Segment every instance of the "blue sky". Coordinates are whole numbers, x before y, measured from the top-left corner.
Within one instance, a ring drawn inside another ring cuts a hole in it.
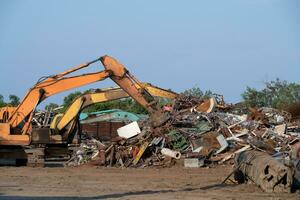
[[[96,58],[106,54],[113,56],[121,62],[137,77],[143,81],[179,92],[192,87],[197,86],[204,90],[209,89],[224,95],[227,102],[238,102],[241,98],[240,94],[249,86],[261,89],[265,81],[273,80],[277,77],[292,82],[300,82],[300,1],[294,0],[255,0],[235,1],[231,0],[223,1],[177,1],[173,0],[165,1],[113,1],[99,1],[54,0],[48,1],[18,0],[0,0],[0,93],[6,97],[10,94],[16,94],[22,98],[27,90],[42,76],[56,74],[76,65]],[[107,80],[80,89],[109,87],[114,85],[113,81]],[[60,103],[68,92],[49,98],[46,103],[53,102]],[[90,71],[102,70],[102,66],[98,64],[92,67]]]

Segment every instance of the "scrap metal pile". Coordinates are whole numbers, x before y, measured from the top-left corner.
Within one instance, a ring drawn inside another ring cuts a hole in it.
[[[300,123],[296,122],[291,122],[291,117],[289,113],[270,108],[250,109],[249,113],[241,114],[242,109],[238,109],[234,106],[217,103],[216,98],[205,100],[181,95],[176,98],[171,109],[166,109],[170,114],[170,118],[164,125],[154,128],[149,125],[149,121],[134,122],[123,127],[118,131],[119,137],[113,138],[111,142],[105,143],[92,139],[82,143],[79,149],[74,156],[68,163],[68,165],[78,165],[86,163],[98,165],[121,167],[149,167],[154,166],[167,167],[172,165],[179,160],[184,160],[185,167],[190,167],[213,166],[217,164],[229,163],[234,164],[233,158],[238,156],[241,159],[236,163],[236,167],[240,169],[244,162],[240,153],[247,152],[253,150],[261,152],[266,156],[276,160],[284,166],[288,165],[295,169],[300,167],[299,156],[300,158]]]

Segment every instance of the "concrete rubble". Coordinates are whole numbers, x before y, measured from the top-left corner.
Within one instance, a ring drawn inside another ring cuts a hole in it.
[[[120,135],[107,142],[102,142],[91,138],[83,142],[68,162],[67,166],[75,166],[86,164],[104,166],[145,168],[146,167],[169,167],[179,162],[186,167],[212,167],[223,164],[235,164],[235,169],[242,175],[244,181],[238,179],[237,183],[251,180],[267,192],[291,192],[292,185],[299,180],[300,162],[300,122],[292,121],[289,113],[270,108],[257,108],[244,109],[218,102],[215,97],[208,100],[208,106],[204,99],[187,96],[179,95],[174,101],[172,106],[167,106],[164,110],[170,114],[171,118],[164,125],[154,128],[150,126],[149,120],[143,120],[134,123],[133,130],[129,130],[132,125],[120,128]]]

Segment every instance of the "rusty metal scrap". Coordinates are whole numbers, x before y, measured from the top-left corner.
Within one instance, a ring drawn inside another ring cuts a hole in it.
[[[133,165],[136,165],[137,164],[144,153],[149,144],[150,143],[147,142],[143,143],[139,149],[139,151],[135,157],[133,161]]]
[[[236,172],[235,177],[239,182],[243,182],[243,180],[251,180],[265,191],[268,192],[274,192],[278,193],[283,192],[291,192],[292,185],[293,179],[293,173],[291,169],[273,158],[269,155],[265,153],[257,151],[251,150],[253,151],[246,151],[241,153],[237,155],[235,159],[236,165],[238,169]]]
[[[201,112],[200,109],[196,110],[197,106],[205,105],[204,102],[208,102],[201,98],[179,95],[173,103],[172,108],[166,110],[170,115],[170,119],[163,125],[153,128],[147,120],[138,122],[141,133],[129,138],[116,137],[102,143],[104,145],[88,145],[91,140],[83,141],[84,145],[77,151],[69,162],[70,165],[77,165],[89,163],[99,165],[119,167],[169,167],[175,164],[177,160],[172,156],[167,156],[165,150],[175,151],[181,155],[179,159],[193,158],[196,166],[210,166],[221,164],[232,163],[233,159],[237,155],[238,160],[244,158],[251,150],[255,150],[254,157],[249,162],[254,166],[263,168],[268,165],[269,174],[265,174],[262,181],[256,176],[262,175],[263,171],[251,172],[252,168],[244,163],[240,165],[249,178],[255,182],[266,191],[287,191],[290,187],[292,177],[285,166],[277,162],[285,163],[289,159],[294,165],[294,170],[300,170],[300,123],[292,123],[289,113],[269,108],[250,109],[246,114],[244,107],[230,106],[223,107],[217,106],[209,112]],[[280,155],[280,159],[274,160],[271,156],[277,156]],[[286,183],[280,182],[284,175]],[[266,159],[262,162],[261,157]],[[266,180],[270,181],[265,184]]]

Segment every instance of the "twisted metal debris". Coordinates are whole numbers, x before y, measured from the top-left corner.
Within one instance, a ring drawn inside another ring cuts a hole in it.
[[[78,165],[92,161],[98,160],[98,162],[90,162],[99,165],[121,167],[171,167],[179,158],[183,159],[186,158],[200,160],[202,165],[189,159],[189,166],[194,162],[198,166],[208,166],[212,167],[218,164],[227,163],[234,164],[233,158],[237,155],[247,155],[246,151],[254,152],[256,158],[251,160],[252,165],[260,168],[264,165],[275,166],[273,177],[275,182],[269,182],[269,185],[257,179],[261,172],[250,171],[246,164],[242,165],[243,172],[266,191],[276,191],[280,188],[280,191],[286,191],[290,186],[291,175],[285,166],[286,163],[290,163],[289,168],[295,170],[300,164],[300,123],[292,122],[289,113],[269,108],[249,109],[249,112],[245,114],[234,114],[237,113],[243,113],[245,109],[238,112],[234,106],[219,102],[215,100],[210,102],[218,104],[214,106],[208,105],[213,109],[208,112],[198,112],[202,109],[192,109],[204,105],[205,99],[189,97],[181,95],[175,99],[171,108],[166,109],[166,112],[170,112],[170,118],[164,125],[154,128],[150,126],[148,121],[140,121],[139,125],[141,129],[141,133],[133,137],[127,139],[119,137],[113,138],[112,141],[103,144],[100,149],[94,148],[89,148],[88,151],[94,151],[88,156],[84,157],[85,153],[80,153],[84,148],[77,151],[74,158],[67,163],[70,165]],[[286,177],[286,184],[282,189],[278,183],[285,174],[289,174]],[[257,158],[260,158],[260,151],[268,158],[261,163]],[[173,151],[178,152],[177,156],[171,156]],[[274,162],[282,163],[277,166]],[[262,179],[267,181],[268,177]],[[167,148],[169,153],[165,153]]]

